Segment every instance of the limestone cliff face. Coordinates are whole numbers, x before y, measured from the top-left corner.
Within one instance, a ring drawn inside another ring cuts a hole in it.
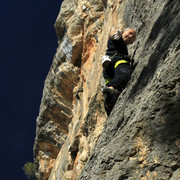
[[[73,0],[64,0],[55,24],[59,44],[44,86],[43,96],[37,121],[36,137],[34,147],[34,156],[37,169],[36,173],[37,179],[61,180],[76,179],[99,180],[104,179],[108,180],[135,179],[170,179],[175,180],[180,178],[180,93],[180,7],[179,1],[173,0],[146,1],[138,0]],[[131,55],[137,46],[135,58],[137,65],[126,88],[121,94],[110,116],[107,118],[103,105],[103,97],[101,91],[103,83],[101,62],[101,58],[105,52],[109,32],[119,27],[123,28],[128,27],[132,27],[136,29],[138,33],[138,37],[135,43],[128,48]]]

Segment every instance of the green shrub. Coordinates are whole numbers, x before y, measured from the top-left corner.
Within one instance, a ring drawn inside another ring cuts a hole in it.
[[[31,162],[26,162],[28,163],[24,164],[23,168],[22,168],[24,172],[28,179],[35,179],[35,164]]]

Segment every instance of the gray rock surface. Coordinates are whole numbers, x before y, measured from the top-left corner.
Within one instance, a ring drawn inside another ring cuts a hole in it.
[[[79,179],[98,180],[108,180],[143,179],[141,180],[150,179],[180,179],[180,101],[180,3],[174,0],[168,1],[136,1],[127,1],[124,18],[128,25],[137,26],[139,30],[138,36],[139,46],[135,57],[138,61],[138,64],[127,87],[120,96],[111,114],[106,122],[104,129]],[[129,12],[133,12],[130,16],[129,17]]]

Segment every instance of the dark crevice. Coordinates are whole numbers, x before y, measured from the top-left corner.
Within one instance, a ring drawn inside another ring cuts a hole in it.
[[[71,155],[72,163],[74,164],[75,161],[78,153],[79,151],[79,136],[78,136],[76,137],[75,138],[75,139],[73,143],[70,147],[69,150]]]

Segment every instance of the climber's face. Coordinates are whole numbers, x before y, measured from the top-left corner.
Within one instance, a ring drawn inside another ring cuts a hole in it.
[[[126,44],[131,44],[135,41],[136,37],[136,32],[132,29],[128,29],[124,31],[123,30],[122,37],[123,39]]]

